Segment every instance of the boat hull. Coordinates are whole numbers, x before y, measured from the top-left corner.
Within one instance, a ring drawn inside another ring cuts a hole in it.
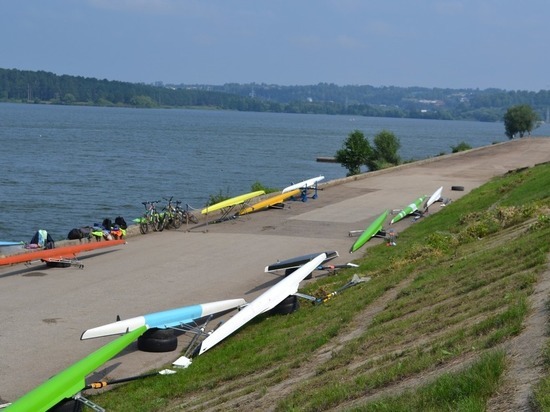
[[[201,210],[201,214],[207,214],[227,207],[231,207],[240,204],[244,203],[245,201],[261,195],[265,194],[265,191],[261,190],[260,191],[256,191],[240,195],[209,206]]]
[[[319,176],[306,180],[305,180],[289,186],[283,189],[282,193],[286,193],[293,190],[298,189],[308,188],[313,186],[320,181],[324,179],[324,176]]]
[[[326,255],[323,253],[301,267],[269,289],[246,306],[217,329],[202,342],[198,355],[202,354],[233,333],[255,317],[270,310],[276,306],[289,296],[296,293],[300,282],[304,279],[317,267],[326,259]]]
[[[76,254],[88,251],[125,244],[126,240],[121,239],[117,240],[114,240],[98,242],[91,242],[77,245],[60,247],[52,249],[38,250],[22,253],[0,258],[0,266],[40,260],[46,261],[53,260],[73,259],[76,255]]]
[[[11,246],[19,246],[24,245],[24,242],[20,241],[19,242],[11,241],[0,241],[0,247]]]
[[[432,204],[440,199],[442,194],[443,186],[442,186],[434,192],[431,197],[427,200],[424,208],[426,209],[430,207]]]
[[[80,360],[46,381],[20,398],[9,406],[8,410],[13,412],[18,411],[25,412],[29,411],[38,412],[46,411],[65,399],[70,398],[85,388],[85,378],[99,367],[119,353],[133,342],[146,331],[147,327],[143,326],[128,333],[105,345],[91,354]]]
[[[266,272],[291,269],[300,267],[307,263],[318,256],[321,252],[316,253],[308,254],[288,259],[266,266],[264,270]],[[329,261],[339,256],[338,251],[325,251],[326,258],[322,263]]]
[[[412,203],[410,204],[391,220],[390,224],[396,223],[397,222],[412,213],[413,213],[418,210],[423,201],[425,200],[427,196],[421,196]]]
[[[245,299],[232,299],[188,306],[149,314],[119,321],[86,330],[81,336],[81,340],[89,339],[121,334],[134,330],[145,325],[148,329],[153,328],[164,329],[190,323],[197,319],[218,313],[226,312],[237,308],[246,304]]]
[[[375,221],[370,224],[354,243],[350,249],[350,254],[356,251],[364,245],[368,240],[374,236],[381,230],[384,223],[389,213],[387,209],[380,215],[375,219]]]
[[[293,196],[300,194],[300,189],[295,189],[295,190],[277,195],[261,201],[254,204],[242,210],[237,214],[243,215],[265,209],[274,205],[280,203]]]

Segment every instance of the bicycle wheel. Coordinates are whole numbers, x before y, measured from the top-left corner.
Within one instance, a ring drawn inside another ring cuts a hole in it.
[[[156,231],[163,231],[164,229],[164,220],[163,216],[157,215],[155,217],[155,222],[154,222],[156,229]]]
[[[176,212],[173,216],[171,220],[171,222],[172,226],[176,229],[179,229],[183,223],[183,218],[181,214]]]
[[[149,229],[149,226],[146,219],[144,218],[143,217],[140,221],[139,225],[140,233],[143,234],[147,234]]]
[[[195,224],[199,223],[197,218],[194,214],[187,212],[186,211],[187,219],[188,221]]]
[[[162,220],[163,229],[170,229],[173,225],[173,217],[170,215],[169,214],[165,214]]]
[[[158,217],[155,215],[154,214],[151,218],[151,219],[150,223],[153,231],[158,231]]]

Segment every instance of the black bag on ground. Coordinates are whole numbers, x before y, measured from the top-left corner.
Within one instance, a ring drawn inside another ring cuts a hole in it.
[[[89,238],[91,237],[91,233],[93,228],[90,226],[86,226],[79,228],[79,229],[82,235],[82,238]]]
[[[111,230],[113,226],[112,223],[111,219],[107,218],[105,218],[102,223],[103,228],[107,230]]]
[[[126,230],[127,228],[128,227],[126,222],[122,216],[119,216],[115,218],[115,224],[117,225],[122,229]]]
[[[74,228],[70,230],[67,236],[67,239],[72,240],[80,240],[84,237],[82,231],[78,228]]]

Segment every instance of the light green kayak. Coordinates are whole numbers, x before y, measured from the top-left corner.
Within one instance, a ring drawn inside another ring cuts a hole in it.
[[[387,209],[374,221],[368,226],[354,243],[350,249],[350,253],[354,252],[364,245],[367,241],[379,232],[382,228],[382,226],[385,221],[389,213]]]
[[[402,219],[406,216],[417,211],[422,203],[423,203],[427,196],[425,195],[416,199],[414,202],[410,204],[406,207],[397,215],[391,220],[390,224],[396,223],[398,221]]]
[[[148,329],[145,325],[137,329],[124,335],[105,345],[97,350],[49,379],[20,398],[7,408],[8,412],[16,411],[27,412],[31,411],[36,412],[46,411],[65,399],[72,397],[85,388],[85,378],[103,364],[115,356],[133,342]]]

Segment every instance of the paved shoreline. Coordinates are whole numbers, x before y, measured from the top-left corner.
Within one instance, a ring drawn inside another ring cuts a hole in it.
[[[348,251],[354,239],[348,236],[349,231],[362,229],[384,210],[402,208],[420,195],[433,193],[439,186],[444,186],[443,196],[455,200],[494,177],[515,169],[550,161],[550,138],[524,138],[455,154],[436,157],[381,171],[320,184],[319,198],[306,201],[289,202],[285,208],[262,211],[218,224],[212,224],[195,229],[183,227],[179,230],[128,237],[128,245],[81,254],[80,258],[85,267],[81,270],[73,268],[47,268],[42,264],[35,264],[29,268],[22,265],[0,268],[0,305],[4,319],[0,336],[0,368],[1,372],[0,397],[2,401],[14,400],[48,378],[111,340],[107,338],[84,341],[78,340],[83,330],[113,321],[118,314],[123,319],[151,312],[209,301],[242,297],[249,301],[277,281],[277,276],[262,272],[265,266],[278,260],[323,250],[338,250],[341,256],[334,263],[344,263],[363,256],[364,249],[350,256]],[[128,376],[158,367],[177,358],[180,352],[157,354],[140,352],[133,346],[107,364],[104,372],[112,378]],[[410,224],[410,218],[394,225],[398,232]],[[451,186],[464,186],[464,191],[451,192]]]

